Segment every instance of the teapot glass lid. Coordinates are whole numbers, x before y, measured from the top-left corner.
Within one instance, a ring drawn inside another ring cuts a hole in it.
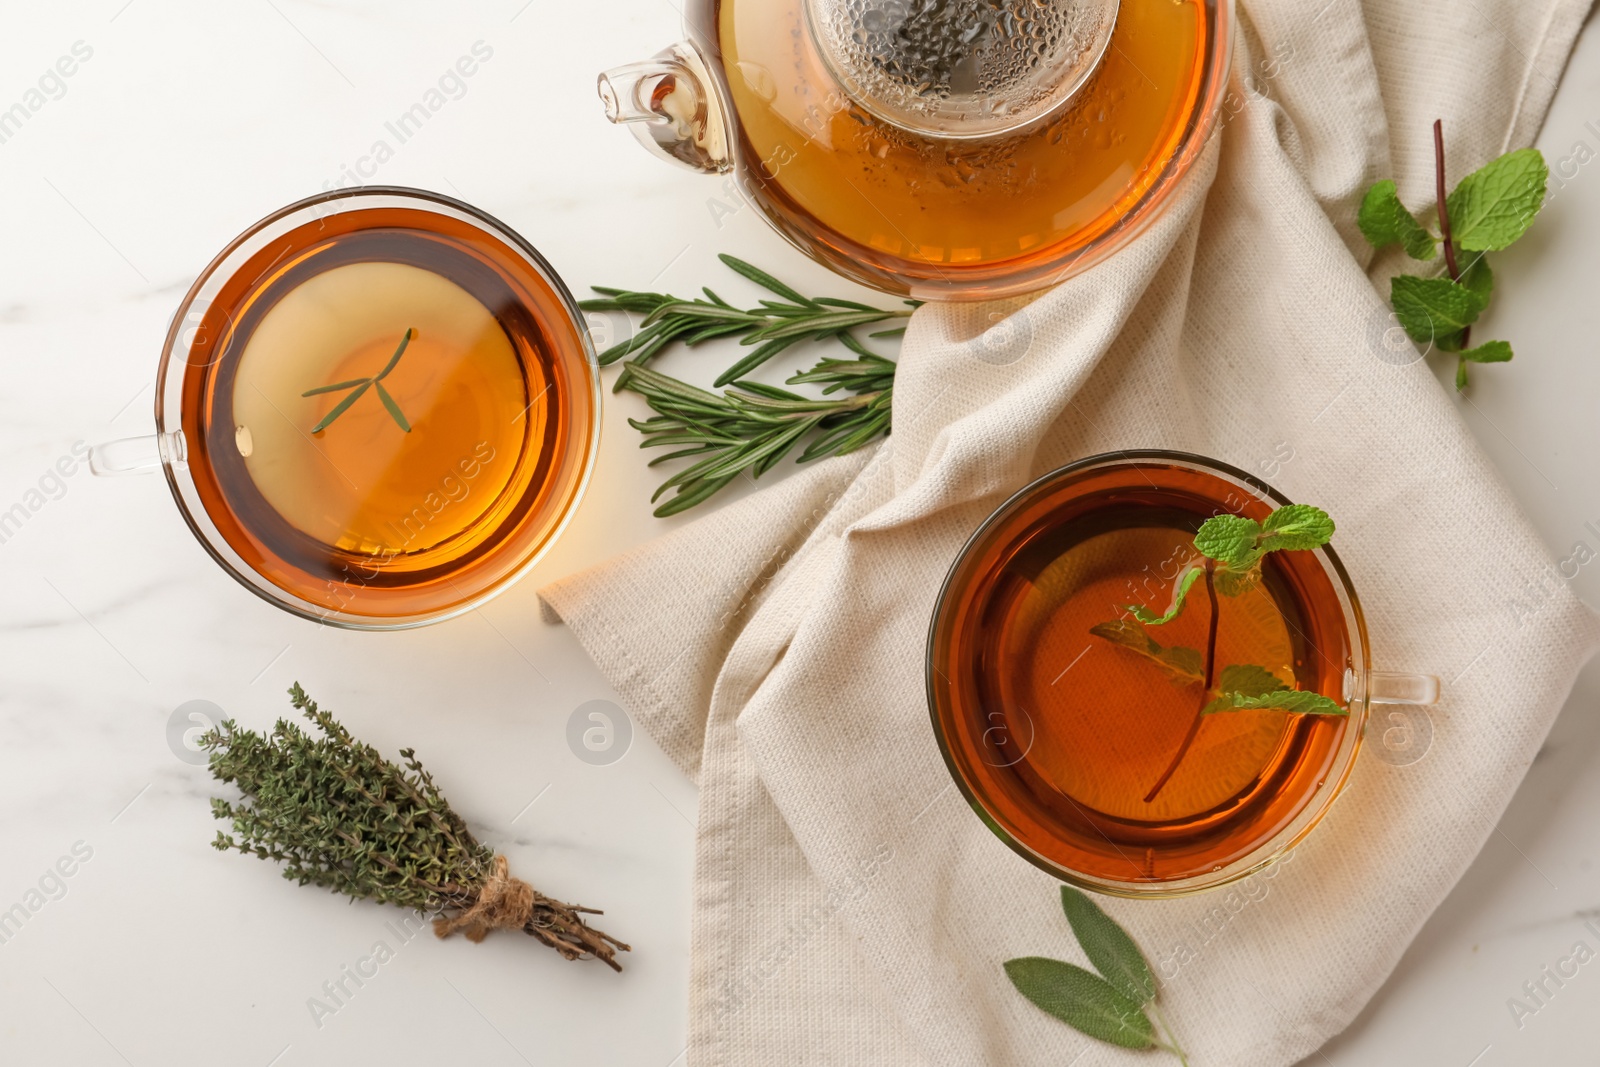
[[[880,120],[924,135],[958,139],[990,136],[1023,127],[1047,116],[1069,100],[1093,73],[1108,45],[1119,6],[1118,0],[805,0],[809,29],[827,66],[853,101]]]

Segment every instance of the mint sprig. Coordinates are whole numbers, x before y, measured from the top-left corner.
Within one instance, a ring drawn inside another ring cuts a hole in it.
[[[1503,155],[1462,179],[1455,189],[1446,196],[1442,120],[1434,124],[1438,234],[1431,231],[1400,202],[1394,181],[1382,180],[1367,191],[1358,214],[1358,226],[1369,242],[1379,248],[1400,244],[1413,259],[1431,262],[1442,247],[1446,276],[1399,275],[1391,280],[1391,305],[1402,328],[1413,341],[1457,356],[1456,389],[1469,386],[1467,364],[1508,362],[1514,355],[1509,342],[1494,341],[1472,346],[1471,329],[1488,306],[1495,281],[1484,254],[1508,248],[1525,234],[1544,203],[1549,169],[1537,149],[1522,149]]]
[[[1267,552],[1282,550],[1303,550],[1314,549],[1328,543],[1336,527],[1326,512],[1310,505],[1292,504],[1276,510],[1260,522],[1235,515],[1219,515],[1207,520],[1195,535],[1195,547],[1203,554],[1235,570],[1251,569]]]
[[[1336,529],[1333,519],[1319,507],[1292,503],[1275,510],[1260,521],[1232,514],[1215,515],[1204,522],[1195,533],[1194,546],[1206,562],[1189,564],[1174,585],[1173,604],[1161,615],[1140,604],[1124,605],[1128,616],[1092,626],[1089,633],[1156,663],[1178,687],[1200,684],[1196,713],[1171,762],[1143,799],[1150,804],[1171,778],[1193,744],[1206,715],[1238,710],[1281,710],[1291,714],[1348,715],[1346,707],[1320,694],[1294,689],[1264,667],[1232,664],[1217,671],[1216,652],[1221,597],[1238,597],[1261,581],[1261,559],[1271,552],[1312,550],[1328,543]],[[1185,647],[1163,647],[1143,628],[1168,624],[1183,611],[1189,591],[1203,575],[1209,609],[1206,645],[1203,655]]]
[[[1189,1061],[1155,1004],[1158,993],[1157,982],[1141,950],[1131,936],[1084,893],[1070,886],[1061,886],[1061,903],[1073,934],[1098,974],[1068,962],[1042,957],[1025,957],[1007,960],[1002,966],[1014,987],[1034,1005],[1091,1038],[1123,1048],[1138,1050],[1156,1048],[1172,1053],[1186,1067]]]

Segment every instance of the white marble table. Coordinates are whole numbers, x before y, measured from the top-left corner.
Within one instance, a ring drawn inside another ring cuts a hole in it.
[[[789,250],[721,182],[667,169],[602,120],[592,83],[599,68],[645,56],[676,37],[680,15],[670,2],[623,0],[594,21],[553,0],[474,2],[99,0],[10,8],[0,43],[0,110],[12,106],[65,56],[72,75],[46,81],[38,108],[0,143],[0,191],[8,207],[0,260],[0,512],[22,501],[28,518],[0,542],[0,909],[38,904],[0,946],[0,1062],[82,1064],[589,1063],[668,1067],[684,1058],[693,789],[642,733],[614,763],[584,763],[567,743],[568,716],[584,702],[615,698],[565,630],[539,621],[536,585],[662,532],[646,506],[653,480],[622,417],[640,407],[631,396],[611,402],[594,489],[564,539],[528,580],[477,614],[420,631],[377,635],[334,631],[290,618],[235,586],[191,539],[160,479],[93,480],[72,458],[79,442],[148,432],[157,349],[176,301],[214,251],[265,212],[358,172],[363,180],[435,188],[483,206],[537,243],[575,289],[606,282],[688,291],[721,274],[714,254],[732,250],[819,292],[850,290]],[[621,977],[504,935],[480,945],[396,936],[394,912],[291,887],[270,867],[211,850],[210,777],[168,738],[175,708],[202,699],[259,728],[287,710],[283,689],[296,678],[380,749],[414,745],[473,827],[546,892],[606,908],[604,926],[638,946]],[[1586,967],[1518,1030],[1504,1002],[1569,950],[1600,901],[1599,836],[1586,816],[1600,801],[1600,667],[1588,671],[1495,837],[1359,1022],[1308,1064],[1589,1063],[1600,969]],[[1516,339],[1518,362],[1480,370],[1466,417],[1560,558],[1579,540],[1600,549],[1599,303],[1592,294],[1600,224],[1600,169],[1579,166],[1528,243],[1503,257],[1491,333]],[[1600,32],[1589,32],[1540,144],[1554,160],[1600,141]],[[493,55],[401,146],[384,130],[480,41]],[[383,940],[394,954],[326,1014],[307,1006]],[[1584,567],[1573,584],[1600,605],[1600,567]],[[376,163],[375,141],[391,140],[392,158]]]

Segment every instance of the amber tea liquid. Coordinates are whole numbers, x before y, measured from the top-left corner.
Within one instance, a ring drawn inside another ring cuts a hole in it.
[[[189,462],[205,510],[229,545],[257,572],[294,596],[331,613],[385,620],[446,611],[506,582],[546,542],[570,508],[585,466],[584,449],[596,416],[582,346],[554,289],[498,238],[448,216],[412,208],[353,209],[304,225],[273,241],[230,279],[206,312],[183,367],[184,413]],[[411,429],[405,431],[371,387],[324,429],[316,428],[350,390],[303,396],[312,388],[371,377],[383,369],[408,329],[415,332],[383,383]]]
[[[1325,783],[1349,720],[1257,710],[1200,716],[1204,685],[1093,632],[1095,626],[1125,617],[1130,602],[1165,612],[1181,569],[1197,558],[1192,538],[1203,520],[1224,509],[1262,519],[1272,506],[1240,497],[1214,475],[1169,468],[1159,474],[1118,466],[1050,492],[993,530],[953,577],[931,655],[947,685],[935,687],[935,709],[953,770],[1016,844],[1058,866],[1107,882],[1160,883],[1206,875],[1249,854],[1289,825]],[[1266,556],[1262,583],[1237,596],[1217,595],[1216,671],[1231,663],[1261,666],[1291,686],[1341,699],[1351,651],[1338,594],[1318,560],[1308,551]],[[1203,582],[1197,582],[1177,619],[1141,630],[1165,649],[1205,650],[1212,611]]]
[[[933,279],[964,275],[1002,278],[1054,260],[1104,234],[1138,205],[1173,157],[1203,98],[1204,59],[1212,44],[1203,0],[1123,0],[1108,49],[1090,80],[1059,113],[1015,134],[967,142],[922,136],[881,121],[841,95],[804,26],[803,0],[771,4],[726,4],[708,0],[693,18],[701,43],[724,70],[749,158],[761,161],[748,187],[776,224],[804,244],[826,244],[866,267]]]

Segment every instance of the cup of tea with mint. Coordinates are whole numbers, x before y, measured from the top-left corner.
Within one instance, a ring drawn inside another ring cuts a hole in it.
[[[1017,493],[984,522],[957,557],[939,597],[928,644],[927,691],[935,732],[953,778],[988,825],[1013,849],[1059,878],[1087,889],[1130,896],[1171,896],[1216,887],[1255,871],[1305,837],[1326,813],[1354,766],[1371,703],[1434,703],[1437,678],[1376,671],[1355,587],[1334,549],[1336,524],[1327,511],[1293,502],[1242,471],[1203,457],[1162,450],[1094,456],[1049,474]]]

